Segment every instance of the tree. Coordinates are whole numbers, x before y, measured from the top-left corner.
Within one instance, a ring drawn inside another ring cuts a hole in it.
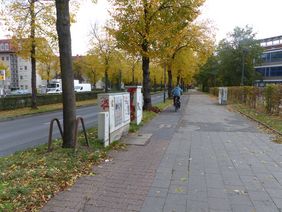
[[[8,65],[2,61],[0,61],[0,70],[5,70],[5,76],[8,77],[9,77],[11,73],[10,72]]]
[[[21,56],[22,58],[31,60],[31,68],[32,66],[31,75],[32,99],[31,108],[37,108],[37,102],[36,98],[37,94],[36,85],[37,52],[39,51],[40,42],[45,39],[53,49],[57,50],[57,40],[56,27],[55,0],[12,0],[8,1],[4,0],[0,0],[2,4],[1,13],[4,19],[5,24],[7,25],[8,29],[12,34],[12,38],[13,44],[17,49],[17,54]],[[74,13],[78,10],[78,0],[72,0],[71,7]],[[71,14],[71,21],[74,22],[74,14]]]
[[[219,85],[217,77],[218,73],[218,66],[219,68],[218,57],[215,55],[211,55],[208,59],[206,63],[200,67],[200,70],[195,77],[196,81],[197,79],[198,84],[202,85],[202,90],[206,92],[207,92],[210,87],[214,87]]]
[[[99,34],[98,30],[96,26],[93,26],[91,32],[92,40],[92,44],[90,44],[94,47],[90,50],[91,54],[98,54],[102,62],[104,67],[105,87],[105,92],[107,93],[109,89],[108,90],[109,82],[109,72],[111,63],[111,59],[112,61],[114,56],[117,53],[115,49],[116,47],[115,42],[113,38],[108,32],[102,33]]]
[[[127,56],[127,60],[128,62],[129,68],[131,71],[130,76],[131,74],[131,82],[129,82],[133,85],[137,84],[136,83],[136,72],[137,66],[139,63],[141,59],[137,54],[130,54]]]
[[[62,80],[63,100],[63,112],[64,126],[63,143],[63,147],[66,148],[74,147],[74,141],[76,118],[75,93],[74,92],[74,75],[72,67],[72,57],[71,42],[70,23],[69,0],[56,0],[57,20],[56,24],[58,36],[59,44],[60,59]]]
[[[259,78],[254,69],[254,61],[259,61],[262,53],[263,49],[260,45],[259,41],[255,40],[255,34],[252,28],[248,26],[244,28],[240,28],[238,27],[234,28],[233,32],[228,34],[228,37],[220,41],[214,53],[204,66],[202,66],[199,73],[196,78],[198,82],[202,84],[204,90],[208,90],[208,87],[215,86],[237,86],[243,83],[245,85],[252,85],[255,79]]]
[[[186,77],[190,82],[193,75],[201,64],[206,61],[206,60],[212,52],[214,44],[214,40],[212,35],[211,30],[205,23],[199,24],[191,23],[188,25],[172,37],[166,40],[159,44],[162,51],[161,59],[167,67],[168,79],[168,93],[170,97],[171,95],[172,86],[173,80],[173,76],[176,76],[176,83],[180,84]]]
[[[124,49],[130,53],[139,53],[142,58],[143,82],[144,108],[148,110],[151,106],[150,85],[150,72],[149,68],[150,60],[151,59],[158,54],[158,50],[156,49],[157,43],[164,39],[171,37],[171,33],[176,33],[186,25],[197,17],[198,13],[198,8],[203,4],[204,0],[197,0],[193,1],[189,0],[145,0],[141,1],[133,0],[130,1],[126,0],[112,0],[115,9],[112,14],[116,27],[109,29],[115,36],[118,42],[118,46],[123,49]]]
[[[84,81],[84,69],[82,61],[83,60],[83,56],[78,55],[73,57],[73,68],[75,80],[76,79],[80,81]]]
[[[243,78],[243,85],[251,85],[256,78],[258,77],[255,71],[253,62],[254,60],[258,61],[263,49],[260,45],[259,41],[255,40],[255,34],[252,28],[248,26],[243,28],[236,27],[232,33],[230,33],[227,39],[223,39],[219,44],[217,51],[218,56],[219,60],[219,71],[218,75],[219,79],[222,83],[222,85],[229,86],[239,85],[242,84],[242,76]]]
[[[81,74],[87,78],[94,86],[98,80],[98,79],[102,78],[104,72],[103,67],[103,65],[99,59],[99,56],[94,54],[94,52],[91,53],[93,54],[87,54],[86,56],[82,56],[74,65],[78,66],[80,69]]]
[[[122,52],[124,58],[122,62],[123,62],[122,67],[123,67],[122,70],[123,80],[126,84],[133,85],[140,85],[142,81],[142,70],[141,57],[140,57],[137,55],[129,54],[126,52]]]
[[[36,60],[37,42],[41,42],[39,38],[47,37],[52,39],[55,37],[54,28],[51,27],[55,25],[55,16],[54,3],[51,1],[29,0],[20,0],[6,1],[2,0],[3,7],[1,13],[3,16],[5,22],[8,26],[9,31],[13,33],[13,44],[17,47],[18,53],[21,57],[26,59],[30,58],[32,70],[31,71],[32,102],[31,107],[33,108],[37,108],[37,103],[36,98],[37,94],[36,85]]]
[[[59,59],[54,53],[52,49],[49,45],[48,42],[42,42],[44,43],[44,47],[42,47],[38,48],[37,55],[37,61],[39,61],[37,68],[38,72],[42,78],[43,79],[47,80],[47,84],[49,84],[49,81],[59,75],[60,70],[60,66]]]

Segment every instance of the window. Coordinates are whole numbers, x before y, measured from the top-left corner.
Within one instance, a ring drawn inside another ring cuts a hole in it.
[[[4,48],[4,44],[0,44],[0,50],[2,50],[3,52]]]
[[[267,53],[263,53],[265,54],[262,54],[261,58],[263,63],[267,62]]]
[[[282,61],[282,52],[280,51],[278,52],[272,52],[271,55],[271,62],[277,62]]]
[[[268,53],[267,54],[266,62],[271,62],[271,55],[272,54]]]
[[[25,89],[28,89],[28,87],[29,86],[25,85]]]
[[[27,66],[24,66],[24,70],[27,70]]]
[[[266,76],[266,72],[265,74],[266,69],[264,68],[257,68],[256,71],[260,73],[261,74],[263,75],[261,76]]]
[[[5,43],[5,50],[9,50],[9,44],[7,43]]]
[[[24,79],[23,78],[23,76],[20,76],[20,80]]]
[[[6,60],[5,59],[5,57],[2,57],[2,61]]]
[[[270,76],[274,76],[272,77],[278,76],[282,76],[282,67],[281,66],[279,67],[271,67],[270,70]]]
[[[7,55],[6,60],[9,61],[9,56],[8,57]]]

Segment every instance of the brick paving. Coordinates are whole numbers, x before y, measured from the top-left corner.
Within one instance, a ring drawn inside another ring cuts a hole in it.
[[[152,212],[156,211],[185,212],[199,212],[228,211],[239,212],[282,212],[282,145],[271,142],[270,136],[258,130],[256,124],[233,112],[228,111],[225,106],[220,106],[207,96],[196,92],[191,92],[189,98],[188,104],[184,104],[188,97],[184,97],[182,110],[175,114],[171,109],[162,113],[149,124],[142,129],[142,133],[149,133],[153,134],[149,143],[145,146],[129,146],[128,151],[112,153],[113,160],[98,167],[94,167],[94,171],[97,175],[80,178],[72,188],[55,196],[41,211],[133,211]]]
[[[81,177],[71,189],[60,193],[49,201],[42,211],[94,211],[103,211],[107,212],[112,211],[140,211],[154,178],[161,159],[176,129],[182,113],[174,113],[172,109],[168,109],[141,129],[140,133],[149,133],[153,134],[149,143],[145,146],[128,146],[128,151],[114,152],[110,155],[113,160],[95,167],[93,169],[96,175],[94,176]],[[184,97],[184,102],[187,101],[187,97]]]

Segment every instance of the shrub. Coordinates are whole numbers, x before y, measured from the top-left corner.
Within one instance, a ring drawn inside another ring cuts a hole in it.
[[[8,96],[4,98],[0,98],[0,110],[7,110],[21,108],[26,107],[30,107],[31,105],[31,95],[22,95],[20,96]],[[60,103],[62,102],[62,95],[60,94],[40,94],[38,95],[37,96],[37,104],[38,106],[51,104]],[[76,101],[80,101],[92,99],[96,99],[97,97],[98,92],[94,91],[90,91],[92,92],[86,92],[76,93]]]
[[[264,109],[267,113],[272,114],[278,115],[281,113],[282,105],[282,85],[268,85],[264,88],[261,88],[253,86],[240,86],[228,87],[228,102],[233,103],[237,103],[244,104],[248,106],[257,110],[261,109],[259,108],[264,108]],[[218,91],[216,91],[216,88],[211,88],[210,93],[216,96],[218,95]]]

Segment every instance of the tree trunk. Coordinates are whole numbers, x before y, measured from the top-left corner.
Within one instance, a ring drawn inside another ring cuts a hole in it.
[[[119,83],[118,81],[119,85],[118,84],[119,88],[119,91],[121,91],[122,87],[121,89],[122,79],[122,72],[123,71],[119,70]]]
[[[31,52],[30,50],[31,58],[31,79],[32,97],[31,108],[33,109],[37,109],[37,100],[36,79],[36,60],[35,56],[36,52],[35,33],[35,0],[32,0],[30,4],[31,26],[31,32],[30,36],[31,42]]]
[[[181,87],[183,91],[186,91],[186,88],[184,83],[184,79],[182,77],[180,81],[181,81]]]
[[[151,102],[150,87],[151,89],[150,80],[149,64],[150,60],[149,57],[143,56],[142,57],[142,61],[143,79],[143,88],[144,104],[144,108],[145,110],[149,110],[152,106]]]
[[[157,91],[156,78],[154,75],[154,92],[156,92]]]
[[[108,67],[106,67],[105,70],[105,92],[108,93]]]
[[[163,78],[164,76],[164,81],[163,92],[164,90],[163,95],[163,101],[165,104],[166,98],[166,84],[167,86],[166,81],[166,77],[167,79],[166,74],[166,70],[167,66],[168,65],[164,64],[164,71],[163,76],[164,74]]]
[[[70,23],[69,4],[69,0],[56,0],[57,20],[56,27],[57,25],[57,30],[59,41],[59,45],[61,68],[62,83],[63,95],[63,117],[64,123],[63,144],[63,148],[70,148],[74,147],[74,137],[76,118],[76,107],[75,103],[74,82],[74,75],[72,67],[72,57],[71,44]]]
[[[143,36],[142,48],[143,52],[142,59],[143,81],[143,92],[144,102],[144,106],[143,106],[145,110],[149,110],[152,106],[151,99],[150,91],[151,87],[150,80],[150,71],[149,69],[150,59],[148,55],[149,51],[149,43],[146,36],[149,36],[150,28],[150,21],[148,17],[149,12],[149,8],[148,1],[146,0],[144,2],[143,0],[144,10],[145,32],[146,32],[144,38]]]
[[[93,76],[93,84],[96,89],[96,71],[94,68],[92,71],[91,69]]]
[[[134,73],[135,75],[134,71],[135,73],[135,65],[133,65],[132,68],[132,85],[136,84],[135,83],[135,78]]]
[[[180,85],[180,75],[178,73],[177,80],[177,85]]]
[[[168,95],[170,99],[172,96],[171,92],[172,90],[172,74],[171,65],[169,65],[168,68]]]

